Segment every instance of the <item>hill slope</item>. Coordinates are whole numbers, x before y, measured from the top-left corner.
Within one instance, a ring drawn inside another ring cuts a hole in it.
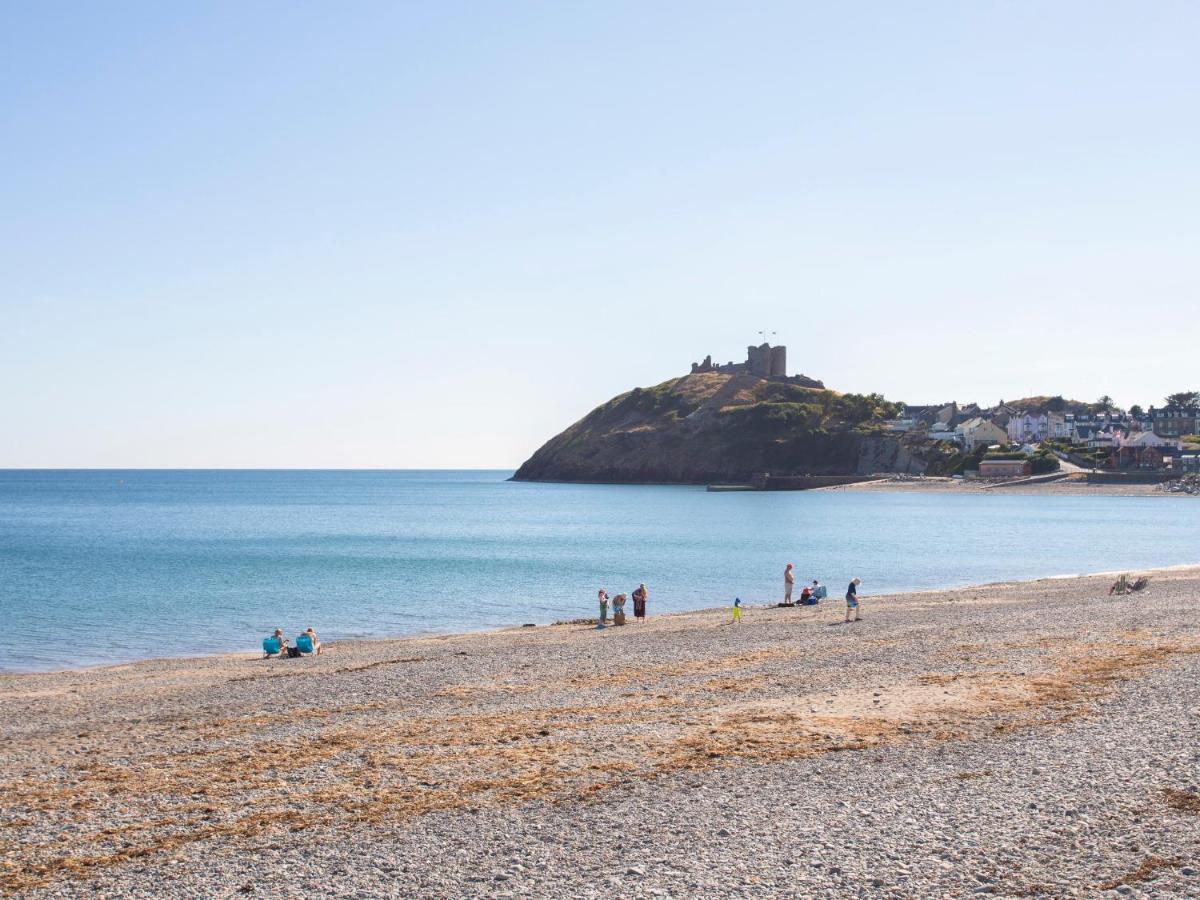
[[[513,480],[538,481],[703,483],[746,480],[756,473],[791,474],[850,474],[863,471],[926,471],[925,450],[903,444],[898,438],[878,435],[872,425],[895,414],[896,407],[879,396],[844,394],[791,382],[748,375],[707,372],[688,375],[647,389],[639,388],[608,401],[543,445],[518,471]]]

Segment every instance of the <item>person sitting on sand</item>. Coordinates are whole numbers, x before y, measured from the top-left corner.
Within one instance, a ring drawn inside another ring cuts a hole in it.
[[[803,605],[809,605],[812,593],[812,589],[806,584],[801,590],[800,599],[800,603]]]
[[[605,589],[601,587],[598,593],[599,606],[600,610],[598,627],[602,628],[606,626],[609,597]]]
[[[849,584],[846,594],[846,601],[847,605],[845,622],[851,622],[851,611],[855,612],[853,621],[859,621],[861,618],[859,610],[859,601],[857,593],[857,588],[862,580],[856,577]]]
[[[784,579],[785,583],[785,595],[783,605],[788,606],[792,606],[792,591],[794,582],[793,563],[790,562],[786,564]]]
[[[644,623],[646,615],[646,610],[647,592],[645,584],[641,583],[638,588],[633,591],[632,596],[634,607],[634,613],[635,619]]]
[[[321,645],[314,630],[310,627],[306,629],[305,633],[310,639],[312,643],[314,655],[319,655],[321,651]]]

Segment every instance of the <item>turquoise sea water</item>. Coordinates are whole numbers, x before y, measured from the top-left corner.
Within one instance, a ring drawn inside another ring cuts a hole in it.
[[[324,640],[483,628],[594,615],[595,590],[630,591],[642,580],[650,588],[650,613],[723,605],[737,595],[751,603],[780,600],[783,566],[795,561],[799,580],[822,579],[837,599],[852,576],[863,578],[862,595],[1073,573],[1200,562],[1200,502],[1176,498],[1081,497],[830,492],[713,494],[694,487],[516,484],[498,471],[0,471],[0,671],[38,670],[144,658],[255,649],[277,625],[292,637],[311,624]]]

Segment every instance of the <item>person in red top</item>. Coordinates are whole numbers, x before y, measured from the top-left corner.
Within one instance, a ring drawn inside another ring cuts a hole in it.
[[[801,591],[800,600],[801,604],[808,605],[812,594],[811,588],[806,584]]]

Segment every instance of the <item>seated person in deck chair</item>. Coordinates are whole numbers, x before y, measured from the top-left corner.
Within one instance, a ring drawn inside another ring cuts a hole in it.
[[[296,648],[302,653],[319,654],[321,651],[321,645],[313,629],[310,626],[304,633],[297,637],[296,642]]]
[[[282,658],[286,655],[287,641],[281,629],[276,628],[272,636],[263,640],[264,659],[274,655],[278,655]]]

